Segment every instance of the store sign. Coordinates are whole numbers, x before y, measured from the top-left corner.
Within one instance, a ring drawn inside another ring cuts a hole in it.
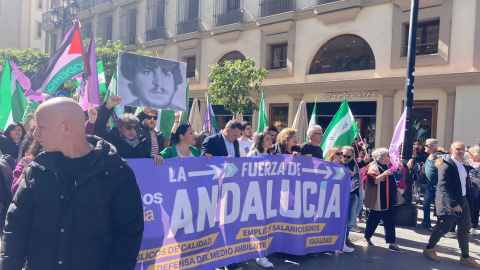
[[[370,91],[368,92],[337,92],[339,93],[333,92],[329,92],[325,93],[325,95],[324,100],[337,101],[342,101],[345,97],[348,101],[365,100],[376,100],[377,98],[377,92],[375,91]]]

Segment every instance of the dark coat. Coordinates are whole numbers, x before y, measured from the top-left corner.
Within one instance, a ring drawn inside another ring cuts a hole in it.
[[[116,270],[121,269],[130,270],[135,267],[144,228],[142,202],[140,193],[133,171],[109,143],[97,137],[88,137],[89,141],[94,147],[92,157],[83,173],[75,182],[75,186],[66,192],[65,176],[56,161],[62,156],[61,152],[40,153],[25,171],[25,180],[20,185],[7,214],[7,218],[0,257],[0,270],[21,270],[26,256],[29,270],[63,269],[74,270],[103,270],[107,269]]]
[[[117,149],[118,153],[121,157],[126,159],[131,158],[150,158],[151,146],[151,141],[149,144],[149,137],[145,136],[145,132],[137,132],[140,136],[140,142],[135,148],[129,145],[120,135],[120,133],[116,127],[113,127],[110,132],[107,132],[105,128],[113,109],[107,109],[104,103],[100,108],[97,119],[95,123],[94,130],[94,135],[98,136],[106,140],[112,144]]]
[[[437,214],[438,216],[451,215],[455,215],[453,208],[458,205],[463,206],[463,198],[462,191],[461,182],[458,169],[455,163],[452,159],[450,154],[443,159],[437,159],[435,163],[438,170],[438,188],[436,194],[435,203]],[[470,180],[467,176],[467,196],[469,195]],[[467,172],[468,177],[470,168],[472,167],[464,165]]]
[[[143,110],[136,114],[136,115],[140,122],[140,126],[146,137],[149,145],[151,146],[151,140],[149,128],[143,125],[142,123],[144,119],[145,119],[147,115],[146,115],[143,111]],[[163,136],[163,133],[159,131],[155,131],[155,135],[156,134],[159,151],[159,154],[164,148],[165,150],[165,140]]]
[[[213,156],[228,156],[228,152],[221,132],[220,131],[219,133],[212,135],[204,139],[201,155],[205,157],[205,153],[209,153]],[[235,157],[240,157],[239,147],[239,143],[238,140],[234,140]]]
[[[18,144],[13,141],[5,136],[4,135],[0,135],[0,152],[3,154],[7,154],[11,156],[16,160],[18,159],[20,148],[21,143]]]

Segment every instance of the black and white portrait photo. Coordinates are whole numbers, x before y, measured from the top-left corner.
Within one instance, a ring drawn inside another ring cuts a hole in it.
[[[119,52],[118,69],[118,93],[122,98],[122,105],[142,107],[152,107],[158,109],[182,111],[186,111],[186,64],[182,62],[173,61],[123,52]]]

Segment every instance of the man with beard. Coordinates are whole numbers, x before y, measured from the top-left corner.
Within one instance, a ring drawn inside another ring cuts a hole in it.
[[[251,138],[252,136],[252,130],[251,123],[247,122],[248,121],[244,121],[241,123],[243,128],[242,135],[238,140],[239,144],[240,156],[245,158],[250,151],[250,148],[253,146],[254,142]]]
[[[156,126],[156,122],[158,118],[158,113],[156,109],[150,108],[145,108],[136,115],[140,122],[140,128],[141,128],[140,132],[144,132],[146,136],[149,145],[151,145],[151,151],[150,153],[151,157],[155,157],[157,155],[165,148],[163,134],[162,132],[155,130]]]

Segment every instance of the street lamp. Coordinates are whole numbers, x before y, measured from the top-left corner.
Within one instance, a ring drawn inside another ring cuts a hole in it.
[[[64,39],[66,26],[69,24],[69,21],[75,19],[79,13],[80,7],[79,3],[75,0],[69,2],[69,0],[59,0],[59,7],[55,8],[50,11],[51,16],[51,20],[56,28],[62,27],[62,39]]]

